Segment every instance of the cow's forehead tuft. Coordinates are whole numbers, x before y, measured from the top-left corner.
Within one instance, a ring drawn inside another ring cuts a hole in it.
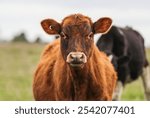
[[[70,25],[78,25],[84,23],[90,24],[91,26],[92,22],[91,19],[88,17],[81,14],[74,14],[69,16],[68,16],[63,19],[62,24],[64,26],[69,24]]]

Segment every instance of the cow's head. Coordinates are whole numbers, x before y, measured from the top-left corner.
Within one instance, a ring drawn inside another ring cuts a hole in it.
[[[69,66],[76,67],[80,67],[86,63],[90,57],[92,52],[94,42],[93,35],[97,33],[106,33],[111,26],[112,22],[112,20],[111,19],[107,17],[101,18],[94,23],[93,24],[91,20],[89,17],[81,15],[82,14],[74,14],[76,15],[71,15],[63,19],[62,23],[58,23],[58,22],[52,19],[46,19],[41,22],[41,24],[45,32],[49,34],[59,34],[61,39],[61,49],[62,55],[65,61],[71,65]]]

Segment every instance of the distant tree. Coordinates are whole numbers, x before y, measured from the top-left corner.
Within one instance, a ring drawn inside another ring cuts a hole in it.
[[[12,42],[24,42],[28,43],[28,41],[26,37],[25,33],[20,33],[19,35],[15,36],[12,40]]]
[[[35,43],[42,43],[42,39],[39,37],[37,37],[35,41]]]

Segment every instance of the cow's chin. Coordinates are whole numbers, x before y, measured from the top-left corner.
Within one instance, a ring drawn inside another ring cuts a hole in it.
[[[81,63],[68,63],[71,68],[79,69],[77,68],[83,68],[85,64],[84,62],[79,62]]]
[[[84,65],[84,63],[80,64],[76,64],[70,63],[69,65],[74,68],[82,68]]]

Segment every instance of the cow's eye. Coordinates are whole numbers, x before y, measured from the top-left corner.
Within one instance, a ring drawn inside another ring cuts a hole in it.
[[[60,35],[63,39],[67,39],[67,35],[63,32],[62,31]]]
[[[88,35],[88,39],[91,39],[93,36],[93,32],[90,32]]]

